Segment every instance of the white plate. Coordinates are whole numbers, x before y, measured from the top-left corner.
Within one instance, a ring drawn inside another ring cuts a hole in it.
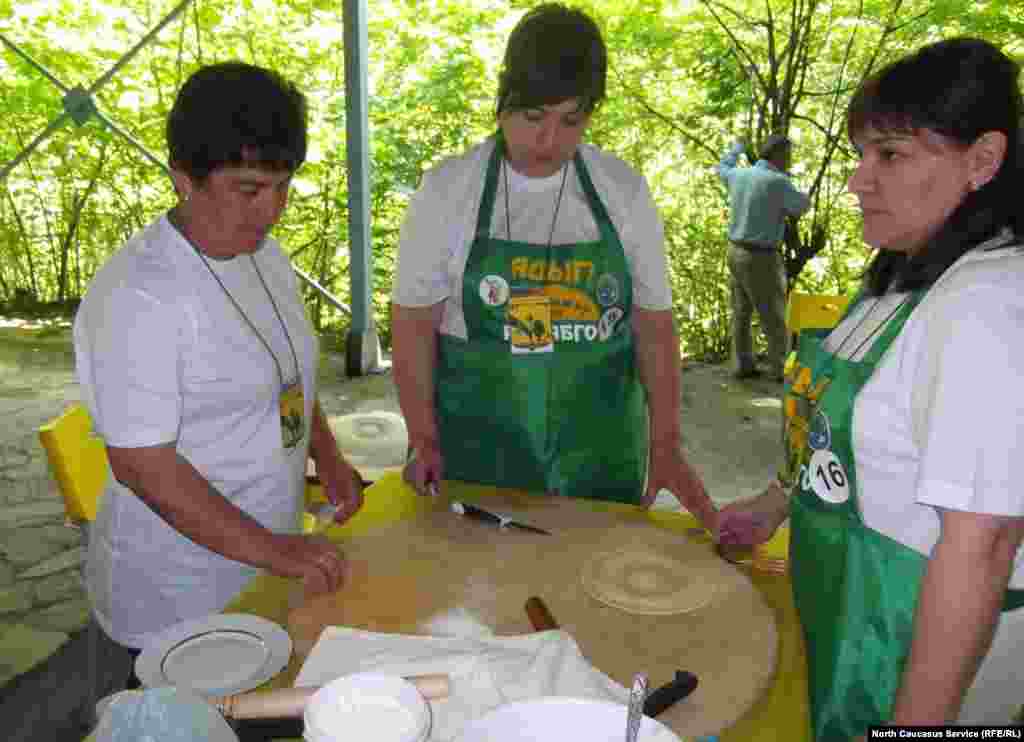
[[[610,702],[567,697],[548,697],[506,704],[465,725],[456,742],[560,742],[577,739],[589,742],[621,742],[626,735],[627,706]],[[681,742],[680,738],[665,725],[650,717],[642,717],[637,742]]]
[[[205,618],[186,621],[169,628],[153,639],[136,659],[135,672],[141,683],[149,688],[173,685],[189,688],[200,695],[214,696],[238,693],[253,689],[270,679],[286,666],[291,655],[292,643],[286,631],[277,624],[256,616],[244,614],[216,614]]]

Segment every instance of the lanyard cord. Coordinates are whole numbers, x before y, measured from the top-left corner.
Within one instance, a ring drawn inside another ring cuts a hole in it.
[[[855,359],[860,350],[879,332],[906,303],[910,298],[909,293],[885,318],[881,323],[872,330],[864,340],[859,343],[849,356],[851,360]],[[1013,242],[1013,234],[1001,233],[981,246],[986,252],[1011,246],[1007,244]],[[860,328],[866,321],[880,302],[880,298],[871,308],[866,311],[864,316],[850,332],[844,338],[833,354],[837,357],[846,343]]]
[[[864,340],[859,343],[849,356],[851,360],[855,359],[860,350],[879,332],[906,303],[910,298],[909,293],[885,318]],[[1001,233],[983,244],[981,250],[992,251],[1013,245],[1013,234]],[[838,357],[842,349],[850,338],[855,334],[866,321],[880,302],[880,298],[871,308],[866,311],[864,316],[850,332],[844,338],[833,354]]]
[[[910,297],[908,293],[884,319],[884,320],[875,326],[872,330],[852,351],[848,357],[850,360],[854,360],[863,347],[877,335],[880,330],[885,327],[900,309],[906,304]],[[833,356],[838,357],[848,341],[852,338],[874,312],[874,311],[881,302],[879,298],[875,302],[871,307],[866,310],[864,315],[844,338],[837,348],[833,351]]]
[[[265,348],[274,362],[281,385],[285,387],[285,379],[282,368],[269,343],[258,330],[255,325],[245,313],[241,307],[212,268],[205,256],[185,233],[178,223],[178,218],[175,216],[170,219],[179,232],[194,250],[236,310]],[[296,380],[301,376],[296,352],[286,325],[275,302],[272,294],[266,284],[253,256],[249,255],[253,267],[269,299],[286,338],[295,366]]]
[[[556,200],[554,212],[545,249],[545,271],[548,275],[545,275],[545,284],[549,275],[552,258],[552,247],[553,237],[567,178],[567,174],[569,163],[565,162],[562,169],[562,176]],[[505,190],[506,239],[511,240],[509,197],[509,190],[508,161],[504,157],[502,162]],[[550,400],[552,396],[552,390],[554,382],[554,374],[547,374],[547,395]],[[547,407],[547,428],[551,428],[553,411],[550,403]],[[550,482],[546,476],[545,478],[548,483],[550,491]]]
[[[566,183],[569,163],[567,162],[563,165],[562,172],[562,176],[553,215],[546,247],[550,250],[562,199]],[[502,158],[502,165],[504,180],[504,190],[506,225],[506,239],[511,240],[510,220],[508,163],[507,159]],[[550,263],[550,251],[547,257]]]

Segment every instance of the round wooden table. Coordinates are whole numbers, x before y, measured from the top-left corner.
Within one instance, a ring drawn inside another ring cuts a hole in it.
[[[598,602],[583,589],[579,574],[592,556],[637,544],[681,560],[716,560],[710,543],[691,520],[677,514],[649,514],[632,507],[565,498],[528,495],[447,482],[443,498],[416,498],[397,477],[385,479],[367,491],[367,506],[351,523],[329,532],[353,562],[353,576],[339,592],[309,600],[290,611],[287,626],[299,652],[308,651],[326,625],[340,625],[380,632],[427,635],[449,615],[468,616],[502,636],[532,631],[524,605],[529,596],[541,596],[562,628],[574,637],[585,657],[596,667],[628,688],[634,672],[647,672],[652,689],[671,680],[676,670],[686,670],[698,676],[699,689],[658,717],[682,736],[716,735],[736,724],[771,688],[775,675],[778,643],[776,612],[748,576],[732,566],[710,603],[692,612],[674,615],[636,615]],[[549,530],[550,536],[488,525],[450,512],[448,498],[477,502],[488,509]]]

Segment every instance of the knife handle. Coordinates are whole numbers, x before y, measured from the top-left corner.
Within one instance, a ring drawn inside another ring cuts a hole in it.
[[[528,617],[535,631],[557,630],[559,627],[546,605],[540,597],[535,596],[528,599],[525,604],[525,609]]]
[[[478,507],[461,501],[452,501],[450,506],[453,511],[461,515],[469,516],[469,517],[499,525],[502,525],[503,520],[500,516]]]
[[[686,671],[677,671],[673,680],[665,685],[658,688],[649,694],[644,705],[644,716],[655,717],[677,702],[689,696],[696,688],[698,684],[698,678],[693,674]]]

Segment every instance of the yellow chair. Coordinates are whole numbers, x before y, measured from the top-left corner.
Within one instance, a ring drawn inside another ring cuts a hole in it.
[[[787,303],[785,320],[789,332],[794,336],[798,336],[800,331],[804,329],[826,329],[831,328],[837,324],[851,297],[837,295],[807,294],[795,292],[790,293]]]
[[[84,405],[76,403],[67,408],[61,415],[39,428],[38,435],[63,498],[68,519],[78,523],[88,523],[95,520],[99,499],[107,480],[109,468],[104,442],[93,431],[92,421]]]
[[[60,416],[40,427],[38,433],[49,463],[62,495],[68,520],[78,524],[88,524],[95,520],[99,500],[109,475],[109,467],[104,441],[94,433],[91,419],[84,405],[76,403],[67,408]],[[305,495],[307,507],[323,504],[326,500],[319,485],[308,484]],[[305,512],[303,522],[303,531],[308,533],[314,530],[315,517]]]

